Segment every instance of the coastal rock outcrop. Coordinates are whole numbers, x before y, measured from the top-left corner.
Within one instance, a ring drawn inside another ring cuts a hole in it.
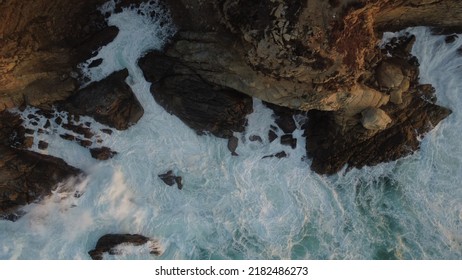
[[[312,111],[308,113],[308,122],[305,128],[305,136],[307,137],[306,148],[308,156],[312,158],[311,168],[315,171],[322,174],[332,174],[339,171],[346,165],[350,168],[375,165],[384,162],[392,161],[411,154],[419,148],[421,136],[428,132],[451,113],[449,109],[436,105],[436,98],[434,88],[430,85],[423,85],[419,84],[417,59],[409,53],[413,40],[413,36],[403,36],[393,40],[382,49],[401,63],[392,65],[382,62],[377,68],[375,75],[371,76],[368,82],[371,86],[386,87],[390,89],[389,93],[393,95],[393,89],[400,88],[405,80],[409,81],[400,95],[400,103],[390,102],[378,108],[370,107],[365,109],[359,115],[351,117],[348,125],[339,125],[337,120],[339,112],[331,112]]]
[[[78,63],[90,57],[101,45],[111,41],[117,33],[113,28],[108,28],[103,15],[96,9],[107,0],[66,1],[68,0],[31,1],[10,0],[0,2],[0,111],[4,109],[22,105],[24,102],[31,105],[49,108],[53,102],[66,99],[78,86],[75,68]]]
[[[229,138],[233,136],[233,132],[243,132],[246,124],[246,116],[252,112],[252,98],[231,88],[225,87],[205,81],[192,70],[184,66],[177,60],[166,56],[159,52],[155,51],[148,54],[140,60],[139,64],[144,73],[146,80],[152,83],[151,87],[151,91],[157,103],[163,107],[169,112],[179,118],[186,124],[193,129],[199,134],[210,133],[218,137],[225,138]]]
[[[56,188],[58,183],[63,182],[67,179],[81,174],[81,171],[67,164],[62,160],[51,156],[43,155],[21,149],[25,131],[21,125],[22,121],[17,115],[5,111],[0,113],[0,214],[0,218],[15,220],[20,216],[18,209],[22,206],[35,202],[48,195]]]
[[[140,246],[148,243],[151,239],[142,235],[136,234],[106,234],[99,238],[95,247],[95,249],[89,251],[88,253],[93,260],[103,260],[103,253],[108,253],[112,255],[117,255],[121,253],[115,249],[117,246],[123,244],[136,246]],[[160,248],[156,242],[153,242],[149,249],[151,249],[150,254],[159,255],[163,253]]]
[[[139,63],[147,80],[152,83],[151,90],[156,102],[200,134],[210,133],[218,137],[233,139],[233,133],[243,131],[246,123],[246,115],[252,111],[252,97],[295,110],[310,112],[310,121],[305,126],[307,138],[307,153],[313,160],[313,171],[330,174],[337,171],[345,164],[358,167],[395,159],[418,147],[418,143],[405,146],[401,144],[423,134],[451,112],[421,98],[430,92],[429,88],[419,85],[416,59],[408,56],[413,38],[397,39],[398,46],[389,46],[388,54],[376,46],[383,32],[421,25],[437,27],[442,33],[460,30],[462,2],[457,0],[437,1],[415,0],[365,0],[355,1],[295,0],[248,1],[240,0],[172,0],[163,2],[169,9],[179,31],[162,51],[149,51]],[[48,109],[59,101],[61,108],[75,115],[88,115],[117,129],[126,129],[141,117],[142,109],[124,82],[127,72],[118,72],[104,80],[77,91],[79,79],[75,66],[117,35],[118,29],[107,25],[103,16],[96,8],[107,0],[67,1],[62,0],[36,1],[29,5],[18,0],[0,2],[0,45],[0,110],[26,104]],[[276,121],[285,134],[283,142],[294,147],[290,134],[294,127],[289,117],[281,117],[276,113]],[[143,2],[139,0],[118,1],[116,10],[125,5]],[[24,149],[31,145],[31,137],[19,141]],[[271,129],[267,134],[272,142],[279,136]],[[81,144],[89,147],[88,141]],[[93,67],[102,61],[95,61]],[[230,141],[232,151],[235,145]]]

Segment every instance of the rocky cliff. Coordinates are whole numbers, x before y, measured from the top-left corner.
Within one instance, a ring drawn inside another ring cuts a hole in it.
[[[438,28],[439,33],[459,31],[462,21],[462,2],[457,0],[253,0],[165,0],[179,31],[162,52],[151,52],[139,61],[158,103],[199,133],[210,132],[216,136],[230,138],[230,146],[234,146],[232,133],[243,129],[246,115],[251,111],[251,96],[284,107],[280,119],[290,119],[291,114],[309,111],[310,121],[306,125],[307,153],[313,160],[312,168],[319,173],[335,173],[346,164],[358,167],[396,159],[418,148],[416,137],[426,132],[451,112],[434,104],[431,86],[418,84],[418,61],[410,55],[413,37],[398,38],[384,50],[377,47],[382,32],[417,25],[430,25]],[[23,105],[39,107],[45,112],[54,106],[77,115],[89,115],[118,129],[125,129],[139,119],[144,111],[123,80],[127,73],[115,73],[101,83],[80,90],[78,63],[92,56],[102,46],[113,40],[118,33],[117,28],[108,26],[97,7],[107,0],[68,1],[64,0],[31,1],[5,0],[0,2],[0,111]],[[50,187],[63,178],[77,172],[60,161],[21,150],[32,140],[21,137],[21,148],[10,142],[21,128],[20,122],[8,113],[3,113],[0,123],[2,130],[0,174],[11,182],[21,181],[26,188],[35,185],[42,190],[42,183]],[[12,183],[0,185],[3,197],[1,209],[15,209],[6,200],[15,200],[16,195],[8,192]],[[47,180],[29,176],[27,172],[43,172],[55,180]],[[116,11],[125,5],[140,4],[140,0],[119,0]],[[35,196],[27,194],[19,204],[32,201],[49,190]],[[55,175],[41,169],[42,162],[60,174]],[[93,90],[106,92],[99,100],[94,99]],[[11,173],[12,166],[28,166]],[[83,145],[88,146],[88,140],[76,139]],[[14,126],[6,129],[12,119]],[[20,189],[17,193],[31,193]]]

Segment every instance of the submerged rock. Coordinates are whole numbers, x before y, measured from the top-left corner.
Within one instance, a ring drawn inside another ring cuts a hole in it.
[[[140,246],[145,244],[149,241],[151,241],[151,239],[142,235],[136,234],[106,234],[98,239],[95,249],[89,251],[88,253],[93,260],[103,260],[103,253],[108,253],[112,255],[116,255],[120,253],[114,249],[115,247],[122,244],[129,244],[135,246]],[[153,246],[150,253],[156,255],[160,255],[161,251],[159,247]]]
[[[100,81],[92,83],[77,92],[59,105],[60,109],[69,112],[70,114],[79,116],[81,115],[93,117],[97,121],[101,123],[115,128],[119,130],[124,130],[137,122],[142,116],[144,111],[131,89],[125,82],[129,72],[125,69],[114,73]]]
[[[263,141],[261,137],[257,135],[251,135],[249,138],[250,141],[253,142],[258,142],[262,143]]]
[[[284,151],[280,151],[282,152],[279,152],[275,154],[264,156],[263,159],[268,158],[270,158],[275,157],[280,159],[283,158],[287,157],[287,153]]]

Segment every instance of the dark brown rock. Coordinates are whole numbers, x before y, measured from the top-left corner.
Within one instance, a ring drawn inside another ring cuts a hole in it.
[[[92,83],[79,91],[64,102],[59,105],[60,109],[67,111],[71,114],[76,115],[80,115],[91,116],[97,121],[120,130],[126,129],[137,122],[142,116],[144,111],[141,105],[138,101],[128,85],[124,81],[128,75],[128,70],[122,70],[112,74],[101,81]]]
[[[82,146],[83,147],[87,148],[91,146],[92,145],[92,141],[84,139],[77,139],[78,144]]]
[[[454,43],[455,41],[458,37],[458,35],[454,34],[446,36],[445,41],[448,44]]]
[[[422,92],[423,87],[416,89],[405,101],[406,105],[403,110],[391,104],[383,109],[391,116],[393,121],[387,129],[372,135],[358,124],[347,133],[342,133],[341,128],[335,123],[333,114],[328,112],[312,111],[309,115],[309,121],[306,131],[307,142],[306,147],[308,155],[313,159],[311,168],[318,173],[325,174],[332,174],[337,172],[344,166],[360,168],[366,165],[370,166],[399,159],[412,153],[419,148],[420,144],[418,138],[428,132],[452,112],[449,110],[424,100],[422,96],[430,94]]]
[[[286,134],[282,136],[280,140],[282,145],[290,146],[293,149],[295,149],[297,145],[297,139],[293,138],[294,137],[290,134]]]
[[[276,124],[284,133],[289,134],[294,132],[296,128],[296,125],[293,116],[296,114],[303,113],[303,112],[284,107],[269,103],[265,102],[264,101],[265,106],[273,110]]]
[[[43,108],[50,108],[54,102],[66,99],[78,86],[77,81],[70,75],[77,63],[88,57],[87,53],[96,50],[113,38],[109,30],[101,31],[108,27],[97,8],[107,0],[70,1],[66,0],[38,0],[26,3],[19,0],[0,1],[0,52],[2,57],[0,61],[0,93],[8,99],[6,103],[0,97],[0,110],[25,103]],[[95,40],[96,37],[112,38],[104,40]]]
[[[0,217],[13,220],[21,216],[17,214],[21,206],[38,201],[44,197],[51,194],[59,182],[63,181],[70,177],[80,175],[81,171],[68,165],[62,160],[51,156],[43,155],[28,151],[12,148],[11,144],[15,142],[21,127],[22,120],[19,117],[8,112],[2,112],[0,115],[0,211]]]
[[[112,255],[116,255],[120,253],[113,249],[118,245],[125,244],[129,244],[135,246],[140,246],[145,244],[152,239],[138,234],[107,234],[98,239],[96,244],[95,249],[89,251],[88,253],[93,260],[103,260],[103,253],[108,253]],[[157,248],[152,248],[151,254],[159,255],[161,251]]]
[[[169,171],[163,174],[158,175],[158,176],[163,182],[169,186],[173,186],[173,185],[177,184],[178,189],[180,189],[180,191],[183,187],[182,177],[180,176],[176,176],[172,170],[169,170]]]
[[[187,125],[199,134],[201,134],[209,132],[218,137],[225,138],[229,138],[233,136],[233,132],[243,132],[246,124],[246,116],[252,112],[252,99],[249,97],[235,90],[210,83],[203,80],[195,74],[190,72],[175,60],[165,56],[158,52],[151,52],[140,60],[139,64],[142,69],[147,80],[152,83],[151,90],[157,103],[164,107],[167,111],[181,119]]]
[[[48,147],[48,143],[43,141],[39,141],[38,146],[39,149],[42,150],[46,150]]]
[[[275,154],[272,155],[264,156],[263,159],[268,158],[270,158],[275,157],[280,159],[283,158],[287,157],[287,153],[284,151],[280,151],[282,152],[279,152]]]
[[[92,138],[94,135],[90,128],[86,127],[85,127],[82,125],[77,125],[69,123],[67,123],[62,125],[62,127],[66,129],[74,132],[83,136],[88,139]]]
[[[92,35],[79,45],[78,60],[80,61],[84,61],[92,57],[97,54],[97,51],[106,45],[113,41],[119,32],[118,28],[115,26],[107,26]],[[100,61],[99,59],[93,61],[88,67],[95,67],[102,63],[102,58]]]
[[[172,170],[171,170],[167,172],[168,173],[158,175],[159,178],[166,184],[170,186],[173,186],[175,183],[175,175],[174,175]]]
[[[239,155],[235,152],[238,146],[238,138],[234,136],[233,136],[228,139],[228,142],[227,146],[229,150],[233,156],[237,156]]]
[[[384,61],[380,62],[373,76],[376,80],[370,82],[371,87],[375,84],[379,87],[388,88],[399,87],[401,91],[399,103],[392,101],[378,108],[365,108],[349,118],[349,125],[343,125],[338,120],[341,115],[337,112],[331,112],[311,111],[305,129],[307,155],[312,158],[312,170],[322,174],[332,174],[338,172],[347,164],[348,168],[370,166],[385,162],[393,161],[410,154],[419,149],[420,143],[419,139],[450,114],[450,110],[437,105],[433,87],[429,85],[419,85],[419,79],[418,60],[410,54],[412,45],[415,39],[412,35],[392,39],[385,47],[386,54],[391,54],[393,58],[384,57]]]
[[[270,143],[274,141],[274,140],[278,138],[277,134],[272,130],[269,130],[268,134],[268,138]]]
[[[73,141],[77,138],[76,137],[67,133],[59,135],[61,138],[69,141]]]
[[[183,187],[182,177],[180,176],[176,176],[175,178],[175,182],[177,185],[178,189],[180,189],[180,191]]]
[[[110,148],[106,147],[102,147],[100,148],[94,148],[90,149],[91,156],[96,159],[101,160],[107,160],[113,157],[118,153],[116,152],[111,150]]]

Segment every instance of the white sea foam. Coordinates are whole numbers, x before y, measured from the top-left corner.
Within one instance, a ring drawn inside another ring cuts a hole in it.
[[[435,84],[440,103],[453,109],[454,113],[423,140],[420,152],[399,161],[337,174],[330,177],[320,176],[310,171],[307,162],[303,161],[305,144],[300,127],[294,132],[299,144],[294,150],[275,141],[271,143],[267,140],[269,127],[274,124],[270,111],[259,100],[254,100],[254,112],[250,115],[246,132],[235,134],[239,138],[238,157],[233,157],[226,147],[226,141],[209,136],[199,136],[155,103],[149,91],[149,86],[136,65],[137,57],[148,48],[160,48],[167,38],[162,35],[145,36],[142,31],[127,39],[122,31],[116,39],[97,55],[107,61],[89,74],[95,81],[120,68],[130,68],[130,85],[146,111],[139,123],[125,131],[116,131],[111,135],[99,135],[105,145],[120,153],[109,161],[99,162],[91,158],[87,150],[58,136],[61,128],[54,123],[47,134],[35,135],[51,143],[46,153],[65,159],[68,163],[84,170],[89,175],[81,182],[64,186],[43,202],[25,207],[27,214],[16,222],[0,221],[0,259],[89,259],[87,252],[94,247],[99,237],[108,233],[139,233],[158,241],[164,253],[160,256],[148,255],[145,247],[120,247],[124,253],[110,258],[153,258],[174,259],[243,258],[247,259],[296,258],[326,259],[417,258],[461,258],[462,191],[460,187],[462,151],[459,147],[459,139],[462,134],[461,115],[456,111],[462,104],[460,69],[462,61],[455,53],[462,43],[461,38],[450,45],[443,43],[444,37],[430,35],[426,28],[408,29],[418,37],[414,50],[421,63],[421,81]],[[108,20],[123,30],[151,30],[155,34],[171,34],[170,27],[161,31],[157,19],[147,20],[134,9],[128,9],[121,13],[112,15]],[[183,178],[184,186],[182,190],[167,186],[157,176],[171,169]],[[289,158],[261,158],[285,150]],[[263,143],[249,141],[250,135],[259,135]],[[92,121],[92,128],[104,128]],[[73,195],[76,190],[82,195],[78,198]],[[138,47],[138,40],[143,40],[143,47]]]

